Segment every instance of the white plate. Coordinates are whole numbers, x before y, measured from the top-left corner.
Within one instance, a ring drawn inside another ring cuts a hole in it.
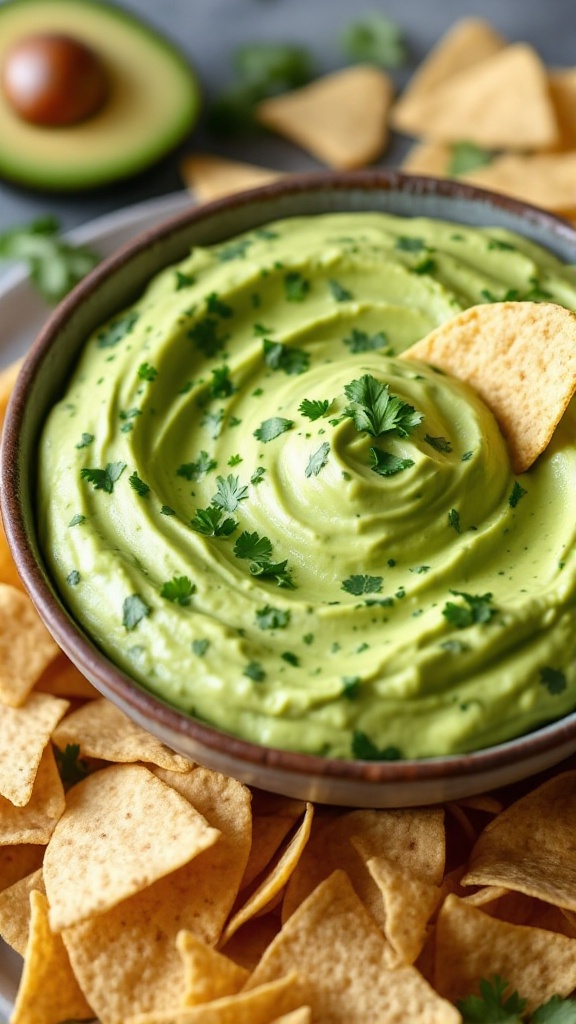
[[[0,276],[0,366],[5,366],[25,354],[47,317],[49,309],[28,281],[26,271],[17,266]],[[156,199],[143,202],[117,212],[103,216],[70,233],[67,237],[75,243],[91,245],[101,256],[107,256],[139,233],[191,206],[193,200],[184,192],[178,192]],[[0,940],[0,1021],[8,1021],[18,986],[22,965],[22,959]]]

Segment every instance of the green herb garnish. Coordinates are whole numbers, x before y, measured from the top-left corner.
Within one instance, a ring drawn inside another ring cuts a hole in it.
[[[414,460],[407,458],[402,458],[394,454],[375,447],[370,447],[370,465],[373,472],[385,477],[393,475],[414,465]]]
[[[359,575],[352,575],[343,581],[341,589],[353,595],[358,596],[367,593],[379,593],[382,587],[383,577],[379,576]]]
[[[147,496],[150,491],[150,487],[140,478],[136,471],[134,471],[129,478],[130,485],[139,496],[143,497]]]
[[[399,748],[392,746],[380,749],[370,740],[366,733],[357,730],[353,732],[352,747],[352,755],[355,759],[366,760],[383,760],[390,761],[402,759],[402,754]]]
[[[332,401],[327,399],[321,400],[314,400],[304,399],[300,404],[298,411],[304,416],[313,421],[314,421],[322,417],[327,413]]]
[[[267,605],[256,611],[256,622],[260,629],[265,630],[271,629],[286,628],[290,622],[291,614],[289,610],[283,610]]]
[[[67,789],[81,781],[89,774],[89,769],[87,763],[80,756],[80,748],[79,744],[66,744],[64,751],[54,744],[53,747],[57,768],[62,782],[66,789]]]
[[[328,460],[330,449],[330,445],[328,442],[324,442],[309,458],[305,471],[305,476],[308,478],[312,476],[317,476],[326,464]]]
[[[0,259],[26,263],[28,268],[30,279],[47,303],[54,304],[61,300],[99,261],[98,255],[87,247],[74,245],[63,240],[59,233],[59,222],[54,216],[46,216],[37,219],[27,225],[12,228],[0,235]]]
[[[160,596],[167,600],[180,605],[185,606],[190,604],[190,599],[196,590],[196,585],[186,576],[175,577],[170,580],[163,583],[160,589]]]
[[[85,468],[81,469],[80,474],[81,478],[89,481],[93,486],[95,490],[102,490],[108,493],[113,493],[114,485],[118,480],[126,467],[126,463],[120,462],[108,463],[105,469],[95,468]]]
[[[293,427],[293,421],[279,417],[271,417],[261,423],[259,428],[254,432],[254,436],[263,443],[267,443]]]
[[[345,386],[344,391],[347,397],[352,404],[349,413],[354,420],[357,430],[367,432],[376,437],[388,432],[394,432],[401,437],[405,437],[423,420],[423,415],[398,397],[390,394],[388,385],[382,383],[371,375],[367,374]]]
[[[284,289],[286,301],[295,302],[303,302],[310,290],[310,283],[299,271],[291,271],[284,276]]]
[[[423,439],[428,444],[437,451],[444,453],[450,453],[453,449],[450,441],[446,438],[442,436],[433,436],[426,434]]]
[[[443,608],[442,613],[449,623],[460,629],[476,624],[487,624],[496,613],[496,609],[492,607],[492,594],[474,595],[454,590],[449,592],[455,596],[463,597],[464,605],[447,602]]]
[[[406,63],[408,55],[406,46],[400,29],[395,22],[382,13],[373,13],[361,21],[350,25],[345,31],[342,37],[342,45],[345,52],[353,61],[373,64],[390,69],[397,68]]]
[[[446,171],[449,175],[458,176],[491,163],[494,155],[488,150],[472,142],[464,140],[452,143],[450,147],[450,158]]]
[[[97,346],[101,348],[106,348],[113,347],[126,337],[132,330],[138,319],[138,313],[133,311],[112,321],[109,325],[99,332],[96,339]]]
[[[229,474],[226,478],[219,476],[216,478],[217,486],[216,494],[211,498],[211,504],[232,513],[238,508],[239,502],[248,498],[248,487],[244,485],[240,485],[239,477]]]
[[[343,343],[354,353],[379,350],[388,346],[389,342],[385,333],[381,331],[371,335],[357,328],[353,328],[349,337],[344,339]]]
[[[298,375],[304,372],[308,369],[310,357],[308,353],[301,349],[285,345],[279,342],[274,342],[269,339],[263,339],[264,362],[270,368],[274,370],[280,370],[289,375]]]
[[[145,617],[149,616],[151,609],[141,597],[141,596],[135,593],[127,597],[123,603],[123,625],[127,631],[133,630]]]
[[[177,469],[176,474],[190,481],[199,482],[207,473],[216,468],[217,462],[206,451],[202,450],[195,462],[183,464]]]
[[[551,695],[557,695],[563,692],[567,687],[567,681],[565,675],[562,671],[553,668],[548,665],[540,669],[540,683],[545,686]]]
[[[194,530],[204,536],[224,537],[229,535],[234,532],[238,525],[237,521],[230,517],[224,519],[224,509],[213,506],[209,506],[207,509],[197,509],[194,516],[191,521],[191,525]]]

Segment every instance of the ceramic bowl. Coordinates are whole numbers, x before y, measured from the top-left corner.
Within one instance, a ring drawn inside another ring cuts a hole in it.
[[[551,250],[565,262],[576,263],[576,232],[562,221],[538,209],[463,184],[382,171],[297,177],[193,209],[146,233],[98,266],[56,309],[30,351],[14,391],[7,418],[2,449],[2,510],[8,539],[22,579],[45,624],[69,657],[101,693],[122,708],[131,718],[192,759],[264,789],[321,802],[360,807],[412,806],[462,797],[516,781],[556,764],[576,749],[576,713],[510,742],[470,754],[410,761],[384,762],[328,759],[259,746],[227,735],[169,706],[127,676],[97,648],[65,610],[48,575],[38,543],[35,515],[34,467],[39,434],[48,411],[59,397],[85,339],[99,324],[132,301],[159,270],[185,256],[191,245],[217,243],[277,218],[335,211],[382,211],[406,216],[421,215],[479,226],[500,226],[517,232]]]

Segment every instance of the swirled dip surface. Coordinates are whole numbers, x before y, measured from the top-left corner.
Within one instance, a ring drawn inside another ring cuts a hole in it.
[[[64,397],[48,416],[39,454],[39,518],[43,550],[66,605],[108,656],[157,694],[219,728],[262,744],[340,757],[421,757],[475,749],[497,743],[562,715],[576,706],[575,405],[571,405],[549,447],[530,471],[515,479],[493,415],[467,386],[426,366],[398,358],[404,349],[465,306],[504,298],[547,299],[576,309],[573,273],[541,248],[500,230],[472,229],[441,222],[359,213],[284,220],[209,249],[199,249],[154,280],[137,303],[98,330],[88,341]]]

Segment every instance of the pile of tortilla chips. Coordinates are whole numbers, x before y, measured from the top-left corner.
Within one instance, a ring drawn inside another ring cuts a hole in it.
[[[95,691],[57,649],[22,591],[3,538],[0,547],[0,859],[0,936],[25,959],[11,1024],[50,1024],[98,1019],[103,1024],[454,1024],[463,1020],[455,1002],[477,992],[481,979],[505,978],[505,991],[521,993],[528,1012],[555,996],[566,997],[576,988],[576,768],[566,765],[543,778],[500,793],[422,809],[355,810],[321,807],[261,792],[186,760],[139,727]],[[11,378],[0,378],[0,420]]]
[[[323,76],[305,87],[268,99],[257,108],[256,115],[262,125],[294,142],[327,166],[338,169],[362,169],[385,154],[391,129],[418,140],[403,162],[403,170],[411,173],[456,178],[542,207],[569,219],[576,219],[576,67],[561,69],[547,68],[534,48],[520,41],[508,42],[488,23],[474,16],[457,21],[427,56],[396,100],[391,77],[380,69],[361,65]],[[201,201],[265,183],[281,176],[280,172],[206,154],[186,156],[181,164],[184,181]]]

